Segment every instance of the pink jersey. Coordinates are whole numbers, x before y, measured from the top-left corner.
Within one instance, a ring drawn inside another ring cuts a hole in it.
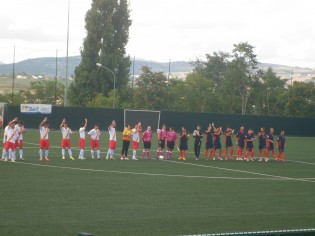
[[[177,139],[177,135],[175,131],[170,131],[166,133],[166,139],[167,141],[171,141],[175,142]]]
[[[165,140],[166,139],[167,131],[163,129],[161,129],[158,134],[158,139],[161,140]]]
[[[143,134],[142,137],[143,142],[151,142],[153,134],[150,130],[150,132],[146,130]]]

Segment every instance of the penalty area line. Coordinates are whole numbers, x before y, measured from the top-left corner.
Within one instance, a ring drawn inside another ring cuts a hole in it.
[[[241,170],[233,169],[226,168],[213,166],[209,165],[210,166],[206,165],[196,164],[184,162],[174,161],[169,161],[172,163],[188,165],[195,166],[199,167],[216,169],[230,171],[234,172],[250,174],[255,175],[263,176],[267,177],[276,178],[284,180],[296,181],[307,182],[315,183],[315,181],[309,180],[310,179],[293,178],[289,177],[272,175],[268,174],[253,172],[249,171],[245,171]]]
[[[155,176],[164,177],[172,177],[183,178],[204,179],[212,179],[233,180],[263,180],[280,181],[284,181],[288,179],[272,178],[259,178],[251,177],[253,178],[243,177],[225,177],[205,176],[193,176],[189,175],[171,174],[150,173],[142,172],[119,171],[107,170],[101,170],[85,168],[71,167],[61,166],[40,164],[24,162],[16,162],[11,164],[31,165],[30,166],[44,167],[60,169],[72,170],[83,171],[93,172],[106,173],[124,174],[133,175]],[[10,163],[12,162],[7,162]]]

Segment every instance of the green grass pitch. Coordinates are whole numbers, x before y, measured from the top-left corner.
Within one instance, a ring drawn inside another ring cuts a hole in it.
[[[286,156],[287,161],[283,163],[272,161],[266,163],[233,161],[207,161],[202,158],[198,161],[193,159],[193,139],[189,141],[189,152],[187,161],[177,161],[178,151],[174,152],[172,161],[141,160],[137,161],[122,161],[117,157],[115,161],[105,161],[105,154],[107,150],[108,134],[103,130],[101,142],[102,160],[91,160],[88,146],[84,155],[88,160],[82,161],[61,160],[61,152],[60,148],[61,136],[60,131],[50,132],[50,162],[39,162],[38,157],[38,148],[39,132],[34,130],[25,133],[24,161],[10,162],[0,162],[0,185],[1,191],[0,214],[0,235],[78,235],[78,232],[89,232],[95,235],[178,235],[199,234],[229,232],[315,228],[315,153],[314,148],[315,138],[287,137]],[[74,157],[78,158],[78,134],[71,136]],[[117,154],[121,149],[121,134],[119,133]],[[156,144],[156,134],[151,154],[155,156]]]

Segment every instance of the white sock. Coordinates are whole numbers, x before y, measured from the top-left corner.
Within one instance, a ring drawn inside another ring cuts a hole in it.
[[[100,159],[100,150],[98,148],[97,153],[97,158]]]
[[[45,158],[48,158],[49,150],[47,150],[49,149],[45,150]]]
[[[41,149],[40,148],[39,153],[40,158],[42,158],[43,154],[43,150]]]
[[[23,149],[19,149],[19,156],[21,160],[23,157]]]
[[[133,158],[136,158],[136,150],[133,150]]]
[[[9,149],[9,158],[12,158],[12,151],[13,150]]]
[[[79,156],[80,155],[82,158],[84,155],[84,149],[81,149],[80,152]]]
[[[110,155],[112,159],[114,155],[114,150],[111,150]]]
[[[17,159],[15,157],[15,151],[11,151],[11,159],[13,160]]]
[[[91,153],[92,158],[94,158],[94,150],[92,148]]]
[[[70,149],[68,149],[68,153],[71,158],[72,156],[72,150]]]
[[[62,148],[62,157],[66,156],[65,155],[65,150],[66,149]]]
[[[6,152],[4,148],[2,151],[2,158],[5,158],[6,154]]]

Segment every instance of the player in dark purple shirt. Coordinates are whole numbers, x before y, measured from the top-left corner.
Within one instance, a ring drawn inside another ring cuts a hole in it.
[[[237,156],[236,160],[243,160],[242,157],[243,152],[245,144],[245,135],[246,135],[244,130],[244,126],[242,124],[240,128],[240,129],[236,135],[237,151]]]
[[[253,156],[254,158],[254,148],[253,141],[255,140],[254,133],[252,129],[249,129],[248,132],[245,137],[246,147],[245,157],[244,160],[245,158],[248,162],[249,160],[254,161]]]
[[[213,136],[214,144],[214,153],[213,160],[215,160],[216,152],[217,149],[218,151],[218,158],[219,160],[223,160],[222,157],[222,147],[220,139],[220,135],[222,135],[223,134],[222,129],[222,127],[218,127],[220,128],[216,128],[215,127]]]
[[[268,135],[266,135],[266,147],[267,149],[265,154],[265,158],[268,158],[269,152],[271,151],[274,158],[276,161],[276,156],[274,148],[274,128],[270,128],[270,131]]]
[[[280,136],[278,138],[277,142],[278,146],[278,150],[279,152],[277,157],[276,160],[280,160],[284,161],[285,159],[284,153],[285,143],[285,132],[283,130],[280,132]]]
[[[232,137],[234,134],[234,129],[233,129],[229,127],[226,128],[225,137],[225,160],[228,160],[228,153],[228,149],[230,149],[230,157],[229,157],[232,161],[233,160],[233,156],[234,150],[232,141]]]
[[[264,128],[260,128],[260,132],[258,134],[259,150],[259,157],[260,157],[259,161],[262,161],[263,155],[264,153],[265,155],[266,147],[266,135],[265,130]],[[267,161],[266,157],[265,160],[266,161]]]
[[[205,132],[206,141],[205,144],[206,149],[205,152],[205,158],[207,161],[210,156],[210,158],[214,156],[214,151],[213,134],[214,124],[212,123],[213,124],[209,124],[208,128]],[[209,157],[208,155],[208,150],[209,152]]]

